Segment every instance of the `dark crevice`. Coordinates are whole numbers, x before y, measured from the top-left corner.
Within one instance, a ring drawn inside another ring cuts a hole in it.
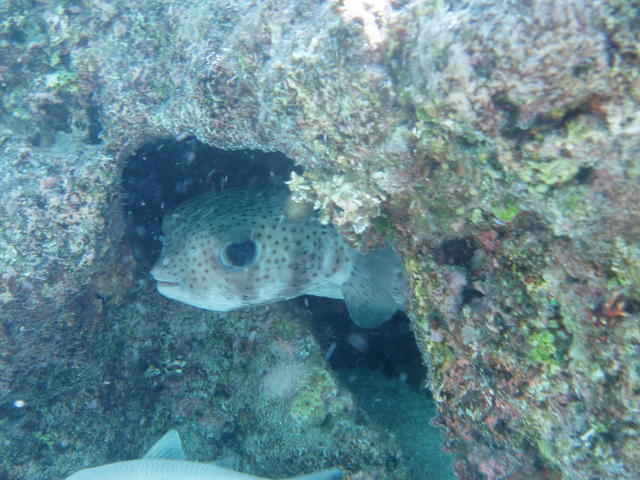
[[[461,306],[463,306],[471,303],[474,299],[481,298],[484,296],[481,292],[471,287],[465,286],[462,291]]]
[[[468,237],[464,238],[457,238],[444,241],[441,245],[438,258],[442,264],[457,266],[461,267],[467,270],[471,269],[473,255],[476,249],[474,238]]]
[[[247,150],[227,151],[206,145],[192,137],[182,140],[161,140],[145,144],[128,160],[123,173],[122,182],[125,198],[125,214],[127,225],[127,233],[133,253],[137,260],[148,267],[154,262],[160,251],[160,227],[164,214],[190,197],[208,191],[217,191],[232,187],[263,188],[285,182],[294,168],[293,161],[281,154]]]
[[[404,381],[417,391],[423,389],[426,372],[406,313],[399,311],[389,321],[377,328],[369,329],[358,327],[350,319],[344,302],[320,297],[306,296],[299,300],[312,315],[314,333],[325,353],[325,357],[334,370],[344,372],[357,369],[378,370],[388,376]],[[341,376],[348,378],[349,374]]]
[[[95,104],[90,104],[86,110],[87,118],[89,123],[87,127],[87,136],[85,137],[85,141],[87,144],[96,145],[102,143],[100,136],[102,129],[102,125],[99,119],[99,109]]]
[[[624,307],[624,311],[628,314],[630,315],[634,315],[640,313],[640,299],[632,299],[629,298],[625,299]]]
[[[573,106],[568,106],[564,112],[558,117],[552,116],[549,112],[537,115],[534,120],[525,126],[522,126],[519,122],[519,106],[509,100],[505,92],[493,97],[493,104],[504,114],[504,118],[501,128],[501,133],[506,137],[515,140],[520,144],[530,141],[535,140],[537,135],[566,126],[571,121],[582,115],[589,115],[593,114],[599,118],[598,105],[604,100],[599,96],[592,96]],[[575,74],[580,74],[581,71],[579,67]]]
[[[550,128],[558,126],[562,126],[582,115],[591,113],[589,102],[585,101],[585,102],[579,104],[572,108],[567,109],[564,113],[559,119],[555,120],[545,117],[546,118],[541,118],[536,122],[539,124],[545,124]]]
[[[485,296],[481,292],[471,286],[473,282],[471,280],[478,274],[474,270],[474,255],[480,246],[473,237],[465,237],[463,238],[456,238],[444,241],[438,250],[437,255],[438,262],[443,265],[450,265],[462,269],[467,279],[467,284],[461,291],[461,306],[466,305]]]
[[[590,185],[593,181],[595,177],[595,169],[592,167],[581,167],[578,171],[574,178],[575,182],[581,185]]]
[[[6,35],[9,41],[20,44],[24,44],[27,39],[27,34],[23,31],[19,29],[12,25],[9,30],[8,34]]]
[[[505,137],[517,140],[521,142],[527,141],[534,138],[532,132],[519,126],[518,124],[519,112],[519,107],[510,100],[508,98],[506,93],[501,93],[493,97],[493,102],[496,107],[504,113],[504,120],[501,126],[501,132]]]

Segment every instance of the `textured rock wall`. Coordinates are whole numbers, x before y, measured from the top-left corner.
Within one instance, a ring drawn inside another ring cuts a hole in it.
[[[449,2],[347,0],[287,2],[142,2],[133,7],[128,2],[6,3],[0,6],[0,84],[2,88],[0,137],[3,153],[0,302],[3,329],[0,340],[4,394],[29,372],[19,360],[26,350],[40,362],[52,343],[69,345],[68,337],[98,318],[101,305],[95,298],[119,299],[127,288],[127,268],[119,249],[118,175],[128,154],[146,139],[191,135],[216,146],[283,151],[306,169],[290,182],[296,198],[313,204],[364,248],[384,237],[396,243],[404,256],[414,292],[409,308],[416,338],[428,365],[448,444],[458,458],[459,478],[636,478],[640,471],[637,433],[640,284],[639,177],[640,92],[637,1],[612,1]]]

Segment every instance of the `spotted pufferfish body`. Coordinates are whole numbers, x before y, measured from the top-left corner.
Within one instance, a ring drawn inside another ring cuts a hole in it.
[[[364,327],[375,327],[389,319],[397,309],[401,309],[406,295],[406,286],[399,256],[392,248],[386,248],[367,254],[362,254],[350,247],[331,225],[323,225],[315,214],[293,218],[287,212],[288,190],[283,188],[260,192],[241,189],[230,189],[217,193],[209,192],[187,201],[165,216],[163,223],[164,244],[160,257],[151,271],[160,294],[196,307],[217,311],[228,311],[250,306],[286,300],[305,294],[344,299],[353,322]]]

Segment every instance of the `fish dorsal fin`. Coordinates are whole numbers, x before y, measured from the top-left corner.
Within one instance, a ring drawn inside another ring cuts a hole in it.
[[[182,443],[178,432],[174,429],[170,430],[155,443],[146,453],[142,458],[147,459],[162,459],[185,460],[186,456],[182,447]]]

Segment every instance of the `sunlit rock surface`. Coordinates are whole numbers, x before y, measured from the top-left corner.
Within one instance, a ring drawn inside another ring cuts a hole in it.
[[[75,420],[78,431],[94,439],[108,421],[62,409],[55,398],[67,398],[88,381],[98,393],[111,378],[100,366],[117,364],[119,332],[105,329],[113,309],[130,307],[138,273],[122,233],[119,176],[130,154],[148,140],[193,136],[212,146],[282,152],[305,168],[290,181],[296,198],[314,205],[363,248],[385,237],[403,253],[413,292],[409,310],[449,447],[457,458],[456,471],[461,479],[536,478],[637,478],[640,471],[639,412],[640,211],[640,96],[638,6],[630,1],[459,2],[346,0],[319,2],[138,2],[3,3],[0,7],[0,140],[3,174],[0,184],[0,398],[3,402],[3,436],[13,442],[29,434],[36,443],[29,452],[43,466],[62,455],[104,462],[109,451],[86,453],[66,429]],[[372,450],[378,466],[391,456],[381,440]],[[393,472],[373,469],[372,478],[407,478],[387,462]],[[164,304],[157,320],[170,325],[175,305]],[[120,328],[143,321],[154,327],[151,318],[132,313]],[[170,418],[168,406],[156,408],[158,429]],[[59,419],[58,431],[43,429],[51,415]],[[16,471],[9,455],[3,458],[8,476]],[[365,448],[351,445],[361,467]],[[31,410],[16,410],[13,402],[23,398]],[[133,382],[129,363],[119,373]],[[309,465],[324,457],[310,452]],[[161,362],[164,349],[151,356]],[[132,417],[144,408],[132,405]]]

